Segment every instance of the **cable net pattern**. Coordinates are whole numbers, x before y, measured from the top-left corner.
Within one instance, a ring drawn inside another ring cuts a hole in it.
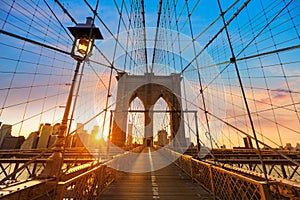
[[[126,0],[106,2],[42,0],[44,1],[24,0],[18,1],[8,0],[0,2],[0,46],[3,50],[0,57],[0,121],[4,124],[12,124],[12,135],[26,137],[33,131],[38,131],[40,123],[60,123],[76,62],[69,56],[74,39],[67,30],[67,26],[72,26],[84,20],[86,16],[93,16],[95,25],[99,26],[105,40],[96,42],[91,56],[82,63],[73,98],[73,104],[69,117],[68,132],[73,135],[79,128],[76,123],[81,123],[88,132],[96,131],[95,137],[107,139],[109,134],[110,112],[116,105],[117,82],[116,77],[118,73],[127,72],[131,75],[139,75],[152,72],[156,75],[169,75],[177,72],[183,77],[181,96],[183,110],[197,110],[197,117],[185,113],[185,129],[190,142],[196,145],[198,129],[200,143],[211,148],[232,147],[244,147],[243,138],[248,136],[256,149],[257,142],[261,148],[290,148],[289,143],[294,147],[299,139],[300,120],[299,115],[299,49],[300,45],[299,28],[300,2],[293,0],[275,0],[271,2],[261,0],[227,1],[206,1],[192,0],[186,1],[170,0],[154,2],[150,1]],[[168,126],[169,113],[163,117],[167,123],[156,123],[155,130],[163,129]],[[138,119],[134,119],[132,115],[133,127],[137,127],[143,122],[143,115],[135,115]],[[135,134],[138,142],[143,131],[135,128]],[[137,109],[144,109],[141,103],[131,106]],[[160,108],[168,110],[164,103]]]

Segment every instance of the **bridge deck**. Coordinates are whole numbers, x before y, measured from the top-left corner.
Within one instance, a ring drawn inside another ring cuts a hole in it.
[[[124,200],[133,199],[138,200],[140,199],[145,200],[150,199],[181,200],[206,199],[212,199],[211,195],[207,191],[197,184],[192,182],[190,177],[189,177],[179,168],[175,164],[171,164],[166,167],[159,169],[155,171],[143,173],[125,173],[114,183],[101,195],[101,199],[114,200]],[[150,165],[152,169],[153,169],[162,163],[167,161],[163,156],[153,156],[149,149],[145,149],[143,154],[139,155],[136,160],[132,165],[132,168],[140,169],[142,168],[146,169]],[[147,151],[149,151],[149,155],[147,155]]]

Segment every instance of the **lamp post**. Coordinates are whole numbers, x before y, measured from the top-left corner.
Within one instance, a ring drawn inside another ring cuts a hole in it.
[[[65,109],[59,132],[56,139],[53,150],[53,154],[48,158],[46,162],[46,166],[40,177],[44,178],[53,177],[58,177],[62,166],[63,160],[62,152],[63,152],[65,141],[66,132],[68,125],[68,119],[72,103],[72,99],[77,78],[81,63],[87,57],[91,54],[95,39],[104,39],[99,29],[95,26],[91,17],[87,17],[86,24],[78,24],[73,27],[68,27],[69,30],[74,37],[73,48],[72,46],[71,57],[77,61],[77,64],[74,73],[71,86],[67,100]]]

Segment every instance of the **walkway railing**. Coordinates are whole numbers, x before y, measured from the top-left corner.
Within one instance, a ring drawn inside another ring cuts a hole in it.
[[[190,156],[184,155],[180,155],[179,153],[169,150],[165,151],[169,151],[169,155],[179,158],[174,162],[189,175],[191,176],[193,180],[199,183],[213,195],[216,199],[229,200],[233,199],[266,200],[272,199],[268,192],[268,188],[266,182],[262,181],[254,180],[250,178],[244,176],[221,168],[195,159]]]
[[[115,170],[111,168],[109,168],[104,165],[101,165],[97,167],[87,171],[73,178],[63,181],[59,182],[57,188],[57,199],[94,199],[98,198],[102,191],[106,189],[118,176],[119,173]]]
[[[116,179],[118,178],[121,172],[120,172],[115,169],[107,166],[112,165],[126,159],[128,153],[125,153],[117,156],[105,163],[93,162],[70,168],[67,172],[60,176],[58,181],[54,178],[46,179],[28,179],[23,181],[5,185],[1,185],[0,190],[0,199],[13,199],[24,200],[28,199],[35,200],[48,200],[87,199],[91,200],[94,199],[99,199],[99,195]],[[140,146],[130,151],[136,153],[141,151],[144,147]]]
[[[131,163],[126,162],[128,152],[117,156],[104,164],[99,164],[101,165],[92,168],[84,172],[82,170],[86,169],[76,170],[78,175],[71,178],[66,176],[66,181],[62,181],[58,183],[57,194],[57,199],[65,199],[63,200],[72,199],[87,199],[91,200],[94,199],[98,199],[100,195],[114,180],[118,178],[121,173],[117,170],[107,166],[113,166],[114,162],[127,164],[130,165]],[[140,146],[130,151],[131,152],[137,153],[141,152],[144,147]],[[64,177],[61,178],[64,179]]]

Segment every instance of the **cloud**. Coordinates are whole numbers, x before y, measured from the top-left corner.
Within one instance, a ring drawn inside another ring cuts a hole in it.
[[[266,105],[271,103],[270,98],[264,98],[257,100],[256,103],[257,106],[261,106]]]
[[[295,86],[296,84],[300,82],[299,80],[295,80],[293,81],[283,82],[279,85],[281,85],[281,87],[286,87],[288,84],[291,88],[291,86]]]
[[[287,101],[289,98],[291,90],[290,92],[290,90],[278,88],[279,89],[271,90],[270,91],[270,97],[269,97],[267,92],[256,93],[255,96],[256,96],[255,101],[256,105],[259,106],[271,105],[272,104],[279,105],[283,103],[282,101],[286,99]]]
[[[277,90],[272,90],[271,93],[272,97],[276,102],[276,100],[285,99],[289,97],[290,90],[282,89],[275,89]]]

